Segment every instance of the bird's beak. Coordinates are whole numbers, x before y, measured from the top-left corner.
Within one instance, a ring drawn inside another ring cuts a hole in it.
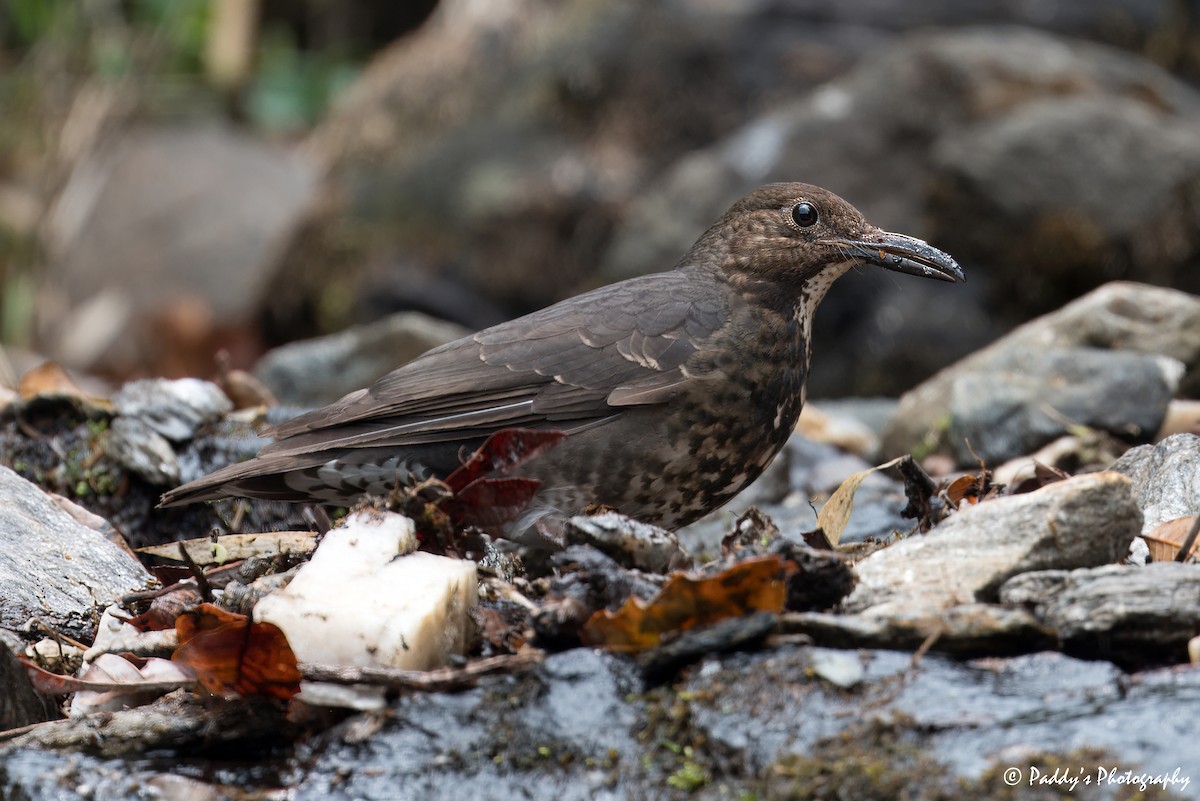
[[[879,231],[877,235],[868,240],[832,239],[823,241],[865,262],[898,272],[953,282],[965,282],[965,277],[961,269],[952,257],[919,239],[901,234]]]

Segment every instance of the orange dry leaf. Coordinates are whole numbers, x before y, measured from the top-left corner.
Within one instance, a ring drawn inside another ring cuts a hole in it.
[[[82,399],[86,394],[69,375],[63,367],[56,362],[47,361],[31,369],[21,377],[18,388],[21,397],[26,400],[36,396],[49,395],[57,395],[70,396]]]
[[[773,555],[747,559],[711,577],[695,578],[682,573],[675,573],[656,597],[647,602],[631,596],[616,612],[600,611],[591,616],[582,630],[584,642],[619,652],[635,652],[657,645],[664,634],[711,624],[727,618],[742,616],[757,612],[782,612],[787,596],[786,580],[796,569],[794,563]]]
[[[979,477],[973,474],[967,473],[953,480],[945,490],[946,496],[955,506],[959,506],[965,498],[972,505],[979,502],[980,488],[983,483]]]
[[[175,622],[179,644],[171,658],[190,667],[202,685],[215,694],[223,696],[264,695],[286,700],[299,692],[300,674],[295,656],[282,631],[272,623],[253,623],[244,615],[227,612],[212,604],[202,604],[193,610],[181,614]]]

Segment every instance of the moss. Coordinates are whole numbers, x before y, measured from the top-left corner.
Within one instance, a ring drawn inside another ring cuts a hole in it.
[[[952,422],[952,415],[947,411],[937,420],[932,428],[925,434],[920,443],[915,446],[912,451],[912,457],[919,462],[932,454],[944,451],[948,441],[948,435]]]

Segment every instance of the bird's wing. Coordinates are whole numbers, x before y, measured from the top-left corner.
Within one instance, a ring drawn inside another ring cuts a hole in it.
[[[451,440],[511,427],[556,425],[569,430],[614,415],[623,406],[664,402],[673,396],[686,377],[682,368],[730,318],[729,294],[715,285],[720,278],[687,270],[677,270],[614,284],[435,349],[330,406],[286,422],[263,433],[279,439],[262,454],[353,447],[375,447]]]

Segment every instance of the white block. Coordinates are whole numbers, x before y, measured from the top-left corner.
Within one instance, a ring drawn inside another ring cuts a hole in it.
[[[449,655],[463,653],[468,644],[469,620],[467,612],[477,601],[476,563],[419,552],[409,553],[416,547],[412,521],[398,514],[356,513],[326,535],[312,557],[287,587],[262,599],[254,609],[254,620],[271,622],[282,629],[299,661],[332,665],[381,666],[426,670],[444,665]]]

